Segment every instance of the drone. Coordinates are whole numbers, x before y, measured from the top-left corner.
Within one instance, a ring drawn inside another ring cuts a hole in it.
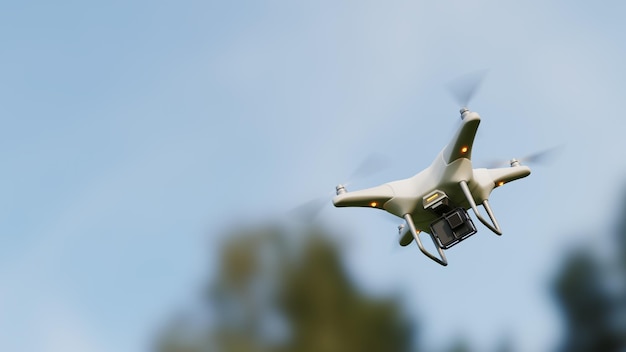
[[[421,252],[429,258],[443,266],[449,265],[443,252],[478,232],[467,210],[471,209],[476,218],[486,227],[498,236],[503,233],[490,206],[489,198],[493,190],[511,182],[525,177],[531,174],[531,169],[520,162],[531,158],[510,159],[508,167],[492,168],[472,168],[472,150],[475,136],[481,120],[479,114],[464,107],[460,109],[461,123],[453,137],[427,168],[412,177],[387,183],[371,188],[349,192],[343,184],[336,185],[336,195],[332,201],[335,207],[364,207],[381,209],[405,220],[407,226],[399,225],[399,242],[401,246],[407,246],[415,240]],[[424,246],[420,237],[422,233],[429,234],[439,255],[429,252]],[[480,205],[486,212],[488,219],[479,210]],[[472,94],[467,94],[467,102]]]

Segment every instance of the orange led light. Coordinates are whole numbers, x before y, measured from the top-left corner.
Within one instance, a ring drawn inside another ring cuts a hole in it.
[[[463,154],[467,152],[468,151],[468,147],[465,146],[461,148],[461,153],[463,153]]]
[[[376,202],[372,202],[370,205],[372,206],[370,207],[376,207],[377,205],[377,203]]]
[[[503,184],[506,182],[503,181],[501,181],[496,184],[499,186],[505,185]]]

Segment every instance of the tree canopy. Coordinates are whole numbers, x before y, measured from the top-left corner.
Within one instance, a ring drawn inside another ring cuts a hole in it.
[[[626,350],[626,218],[620,217],[611,238],[608,238],[614,251],[607,256],[601,256],[584,247],[575,250],[566,255],[562,265],[552,284],[552,292],[564,318],[565,334],[558,350],[571,352],[612,351],[620,352]],[[624,202],[623,210],[626,210],[626,202]]]
[[[252,230],[242,235],[232,236],[221,252],[220,267],[216,280],[210,284],[204,306],[212,315],[213,327],[197,328],[170,329],[159,342],[159,351],[222,351],[226,352],[281,351],[338,351],[415,351],[412,339],[416,330],[413,322],[404,314],[400,303],[395,298],[373,297],[360,290],[345,272],[338,247],[318,230],[310,230],[296,240],[288,238],[283,229],[276,228],[268,230]],[[189,334],[189,330],[197,330],[195,334]]]

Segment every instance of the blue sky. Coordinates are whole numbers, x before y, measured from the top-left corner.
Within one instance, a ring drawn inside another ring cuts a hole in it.
[[[559,316],[544,289],[565,249],[579,242],[601,250],[623,192],[626,164],[620,157],[625,146],[622,102],[626,92],[624,6],[619,2],[592,3],[556,1],[454,1],[448,2],[384,1],[305,2],[271,1],[186,1],[32,2],[1,5],[0,18],[0,156],[4,169],[0,193],[0,349],[40,351],[145,351],[156,329],[178,308],[193,300],[212,269],[215,250],[227,229],[276,216],[310,198],[332,191],[372,150],[393,158],[394,168],[351,186],[356,189],[410,176],[427,166],[447,141],[458,121],[458,109],[444,87],[451,79],[478,69],[490,69],[486,80],[470,107],[483,118],[473,154],[476,161],[519,156],[559,144],[565,147],[551,167],[534,167],[532,176],[494,192],[491,203],[505,232],[499,239],[480,226],[478,235],[447,252],[450,265],[445,270],[422,256],[416,248],[393,250],[395,228],[384,214],[365,209],[325,209],[321,216],[347,244],[347,264],[361,286],[378,293],[402,292],[411,310],[420,317],[426,342],[437,347],[451,335],[464,335],[476,348],[490,348],[505,333],[524,351],[547,349],[559,340]]]

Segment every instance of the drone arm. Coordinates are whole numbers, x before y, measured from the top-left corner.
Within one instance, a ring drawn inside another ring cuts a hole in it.
[[[419,236],[419,232],[417,231],[412,218],[411,214],[405,214],[404,218],[406,221],[410,231],[416,241],[421,252],[427,256],[431,259],[443,266],[447,266],[447,260],[443,251],[432,234],[430,234],[432,240],[439,253],[439,258],[427,251],[423,245]]]
[[[449,164],[460,158],[464,158],[471,159],[472,147],[477,130],[480,123],[480,116],[474,112],[468,112],[463,115],[463,122],[453,138],[443,150],[443,157],[446,163]]]
[[[346,192],[338,194],[333,200],[334,207],[370,207],[382,209],[385,203],[394,197],[394,193],[392,188],[386,184],[379,186],[363,190],[351,192]]]
[[[496,219],[490,207],[487,199],[483,200],[483,205],[491,221],[491,224],[485,219],[482,216],[479,211],[472,195],[470,191],[466,181],[461,181],[459,184],[476,217],[488,228],[496,234],[500,236],[502,232]]]
[[[500,186],[504,184],[530,175],[531,171],[529,167],[524,165],[519,166],[493,169],[487,169],[488,174],[493,181],[495,185]]]

